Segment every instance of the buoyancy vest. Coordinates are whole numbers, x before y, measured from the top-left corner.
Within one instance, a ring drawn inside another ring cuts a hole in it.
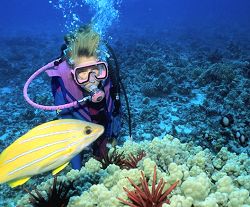
[[[64,100],[68,103],[78,100],[81,100],[84,96],[85,98],[86,93],[80,86],[76,84],[71,73],[71,69],[69,65],[68,65],[66,61],[62,61],[58,66],[56,66],[52,69],[46,71],[47,75],[52,78],[54,77],[58,77],[59,79],[60,90],[62,90],[66,100]],[[103,89],[105,93],[105,98],[106,104],[105,108],[107,116],[107,119],[109,123],[107,123],[106,136],[111,136],[112,134],[112,128],[111,123],[113,119],[112,114],[112,113],[114,109],[114,102],[111,96],[110,91],[110,90],[112,86],[112,82],[109,77],[107,79],[103,81],[102,86],[103,84]],[[88,107],[86,103],[80,104],[74,108],[74,111],[77,111],[81,115],[83,119],[92,123],[91,116],[94,113],[98,114],[97,113],[99,112],[94,110],[96,109],[90,108]]]

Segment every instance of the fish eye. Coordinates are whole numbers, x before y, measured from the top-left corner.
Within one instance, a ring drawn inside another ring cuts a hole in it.
[[[87,134],[87,135],[91,133],[92,132],[91,128],[87,126],[86,128],[85,126],[85,134]]]

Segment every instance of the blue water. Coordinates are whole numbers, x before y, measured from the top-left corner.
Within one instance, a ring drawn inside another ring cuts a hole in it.
[[[119,12],[119,27],[140,28],[155,26],[157,28],[167,28],[172,26],[181,25],[198,27],[206,25],[214,26],[214,27],[222,25],[226,27],[236,26],[240,28],[245,27],[249,30],[249,22],[250,16],[249,12],[250,4],[249,0],[241,0],[237,1],[231,0],[219,0],[204,1],[192,0],[188,1],[182,0],[158,0],[155,2],[148,0],[144,1],[138,0],[128,0],[120,3],[118,8]],[[24,1],[8,0],[10,1],[2,0],[0,10],[0,19],[1,31],[5,32],[22,29],[31,29],[37,32],[48,28],[57,31],[64,30],[65,18],[63,18],[63,9],[55,9],[55,7],[60,1],[51,1],[53,2],[37,0],[39,1],[26,0]],[[80,3],[83,1],[70,1],[74,3],[77,2],[83,5],[83,7],[75,8],[75,13],[81,17],[82,22],[87,22],[94,16],[93,11],[86,3]],[[102,3],[106,1],[98,1]],[[118,26],[114,24],[113,26]]]
[[[229,151],[236,153],[246,153],[250,155],[250,54],[250,0],[111,0],[1,0],[0,11],[0,152],[12,142],[35,126],[57,118],[55,113],[35,109],[27,104],[22,95],[22,90],[27,78],[40,67],[59,56],[64,35],[72,31],[81,25],[91,23],[103,40],[107,42],[114,48],[120,67],[121,78],[125,86],[130,105],[132,121],[132,134],[135,141],[151,140],[155,137],[163,138],[168,133],[184,142],[193,142],[191,144],[207,148],[216,154],[223,147],[227,147]],[[44,75],[31,84],[30,93],[33,99],[42,104],[49,105],[53,103],[49,78]],[[128,138],[128,129],[126,103],[123,95],[122,101],[123,109],[123,127],[118,142],[121,146]],[[0,207],[8,195],[14,192],[21,196],[20,189],[11,191],[8,187],[0,189]],[[233,121],[227,126],[223,126],[221,120],[226,117],[233,117]],[[15,206],[14,202],[8,206]]]

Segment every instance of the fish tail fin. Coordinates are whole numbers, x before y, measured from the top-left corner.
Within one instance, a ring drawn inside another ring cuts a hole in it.
[[[12,188],[16,187],[17,186],[21,185],[27,182],[30,178],[31,177],[26,177],[21,179],[8,182],[8,185]]]

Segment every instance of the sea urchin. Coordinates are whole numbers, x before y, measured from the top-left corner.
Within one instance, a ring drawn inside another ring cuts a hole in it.
[[[167,197],[177,185],[179,181],[177,181],[164,192],[163,191],[166,182],[163,181],[163,178],[161,178],[157,186],[156,185],[156,165],[154,168],[154,172],[151,191],[150,191],[147,180],[146,180],[145,176],[142,171],[141,173],[142,177],[140,178],[141,186],[142,187],[140,187],[133,182],[129,177],[128,179],[129,181],[135,189],[136,190],[130,191],[124,187],[124,189],[127,193],[128,198],[133,202],[130,202],[120,198],[118,198],[121,202],[129,206],[134,207],[160,207],[165,203],[169,204],[170,202],[167,198]]]
[[[66,207],[69,201],[70,197],[68,194],[70,190],[71,190],[75,187],[73,187],[73,182],[72,182],[68,185],[67,186],[64,182],[60,182],[58,188],[57,185],[57,176],[54,176],[54,179],[52,187],[48,190],[47,194],[47,198],[42,195],[37,189],[35,189],[36,195],[35,193],[31,193],[29,190],[25,189],[31,196],[29,200],[31,205],[35,207]]]

